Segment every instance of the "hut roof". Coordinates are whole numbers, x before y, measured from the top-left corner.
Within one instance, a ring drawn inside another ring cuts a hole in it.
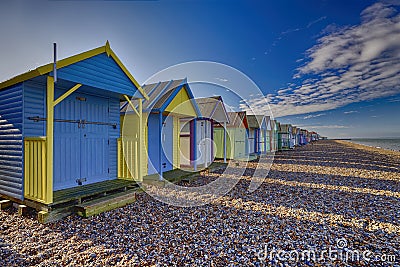
[[[226,124],[227,128],[245,128],[247,127],[246,112],[244,111],[240,111],[242,112],[227,112],[227,117],[228,115],[229,122]],[[219,125],[214,125],[217,127],[219,127]]]
[[[229,118],[227,113],[221,96],[212,96],[214,97],[199,98],[195,99],[200,111],[203,118],[209,118],[220,123],[224,123],[225,122],[229,123]]]
[[[247,115],[248,128],[262,128],[264,123],[265,117],[264,115]]]
[[[142,87],[145,93],[149,96],[148,100],[143,101],[143,108],[142,106],[144,112],[157,111],[163,112],[169,102],[178,94],[181,89],[185,89],[185,90],[188,95],[189,99],[194,99],[190,102],[196,112],[197,116],[201,116],[201,113],[195,101],[186,79],[180,79],[178,80],[174,80],[166,81],[144,85]],[[131,110],[130,106],[126,101],[121,103],[120,113],[123,113],[132,111]],[[132,100],[132,103],[137,107],[138,105],[137,100]]]
[[[57,70],[61,69],[79,62],[96,56],[105,53],[109,57],[111,57],[133,84],[144,98],[148,99],[147,95],[132,75],[112,50],[110,47],[108,40],[105,45],[70,57],[60,60],[56,61]],[[21,82],[32,79],[36,77],[51,73],[53,71],[54,65],[53,63],[50,63],[39,67],[35,69],[19,75],[7,80],[0,83],[0,90]]]

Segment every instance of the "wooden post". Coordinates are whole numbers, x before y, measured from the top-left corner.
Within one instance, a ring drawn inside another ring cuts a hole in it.
[[[226,133],[226,123],[225,121],[223,126],[224,130],[224,163],[228,162],[226,161],[227,157],[227,148]]]
[[[54,78],[48,75],[47,80],[47,108],[46,131],[46,157],[47,155],[46,164],[46,188],[45,199],[45,203],[48,204],[53,202],[53,153],[54,131]]]
[[[140,99],[138,100],[139,104],[138,108],[139,110],[139,137],[138,135],[139,143],[138,150],[138,155],[139,161],[138,159],[139,164],[138,173],[138,178],[141,183],[143,180],[143,175],[142,171],[143,163],[143,157],[144,145],[143,141],[144,141],[143,135],[144,131],[143,124],[143,120],[142,103],[143,99]]]

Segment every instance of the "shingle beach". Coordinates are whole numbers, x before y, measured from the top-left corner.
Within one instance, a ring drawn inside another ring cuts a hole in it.
[[[34,213],[20,217],[14,208],[0,212],[0,266],[400,266],[400,153],[381,150],[339,141],[320,141],[315,144],[277,153],[268,176],[260,187],[253,193],[247,192],[252,172],[257,162],[251,162],[248,169],[236,187],[226,195],[206,205],[197,207],[173,207],[155,200],[145,193],[139,194],[136,203],[86,219],[74,215],[53,223],[43,225],[38,222]],[[215,171],[192,182],[202,184],[219,176]],[[300,258],[306,250],[316,252],[316,258]],[[354,254],[360,253],[359,259],[344,256]],[[330,257],[322,251],[336,250]]]

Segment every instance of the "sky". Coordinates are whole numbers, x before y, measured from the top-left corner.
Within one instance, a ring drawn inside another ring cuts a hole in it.
[[[52,43],[57,42],[59,59],[63,58],[104,45],[108,39],[111,47],[140,84],[166,79],[187,78],[195,96],[222,95],[227,106],[234,110],[244,109],[254,113],[271,115],[283,123],[289,123],[314,131],[331,138],[372,137],[400,137],[400,1],[337,0],[227,1],[167,1],[93,1],[39,0],[35,1],[1,0],[0,5],[0,82],[52,61]]]

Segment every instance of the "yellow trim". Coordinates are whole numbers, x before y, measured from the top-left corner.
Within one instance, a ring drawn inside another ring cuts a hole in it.
[[[126,99],[128,103],[136,114],[139,116],[141,116],[135,107],[132,103],[128,96],[127,95],[123,95],[125,99]]]
[[[53,102],[53,106],[56,106],[58,104],[74,92],[83,85],[81,84],[77,84],[66,92],[56,100]]]
[[[26,137],[23,139],[30,141],[45,141],[46,139],[46,137],[44,136],[41,136],[37,137]]]
[[[107,40],[106,45],[84,52],[61,60],[57,61],[57,69],[59,69],[73,64],[103,53],[106,53],[107,55],[112,57],[117,64],[128,77],[131,81],[138,89],[145,99],[148,100],[149,98],[135,79],[112,50],[110,47],[109,43]],[[1,83],[0,84],[0,90],[13,85],[30,79],[39,76],[52,72],[54,67],[53,63],[49,63],[36,69],[17,76],[10,79]]]
[[[107,56],[110,56],[110,52],[111,50],[110,45],[108,40],[107,39],[105,47]]]
[[[197,114],[192,102],[192,100],[188,94],[185,88],[181,88],[179,92],[177,94],[172,100],[166,108],[165,111],[176,114],[177,116],[182,115],[186,116],[197,117]]]
[[[52,200],[46,198],[47,183],[46,168],[46,137],[26,137],[24,141],[24,198],[31,199],[46,204],[50,204]]]
[[[139,99],[139,132],[138,137],[139,141],[138,152],[137,156],[139,157],[138,161],[139,165],[137,169],[138,169],[138,175],[139,181],[143,181],[143,173],[142,171],[143,157],[141,157],[143,149],[144,144],[142,143],[143,141],[143,130],[142,132],[143,126],[143,120],[142,115],[143,117],[142,108],[142,99]]]
[[[46,133],[46,138],[47,142],[46,147],[46,177],[47,177],[46,181],[45,200],[48,204],[53,202],[53,153],[54,131],[54,78],[48,75],[47,80],[47,110]]]
[[[180,120],[178,117],[174,116],[173,119],[173,168],[175,169],[180,168],[180,124]]]

